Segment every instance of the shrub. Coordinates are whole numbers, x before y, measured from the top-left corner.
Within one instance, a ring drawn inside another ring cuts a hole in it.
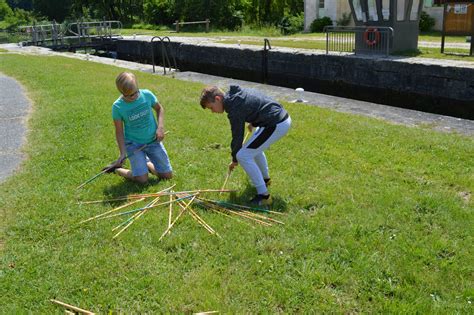
[[[435,24],[435,19],[430,16],[429,14],[424,11],[421,12],[421,13],[419,25],[419,30],[423,32],[431,31]]]
[[[310,28],[311,32],[321,32],[323,31],[325,26],[332,26],[333,24],[331,18],[327,17],[322,17],[324,18],[315,19],[311,24]]]
[[[299,14],[295,16],[289,15],[284,16],[278,25],[283,35],[294,34],[300,32],[304,29],[304,14]]]
[[[348,26],[350,24],[351,20],[351,14],[349,13],[343,13],[341,18],[340,19],[336,21],[336,25],[341,26]]]

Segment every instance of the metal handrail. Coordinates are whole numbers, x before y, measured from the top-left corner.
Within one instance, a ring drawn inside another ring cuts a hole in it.
[[[394,31],[392,27],[376,26],[358,26],[352,27],[332,26],[328,26],[324,28],[326,35],[326,55],[331,51],[340,52],[345,52],[359,54],[383,54],[388,56],[393,43]]]
[[[88,22],[78,21],[75,23],[70,23],[68,26],[68,32],[78,37],[91,37],[90,30],[95,29],[98,34],[92,34],[92,36],[103,37],[111,37],[119,34],[113,34],[112,31],[113,29],[122,30],[122,24],[120,21],[112,20],[108,21],[104,20],[102,21]],[[72,30],[75,26],[76,31]]]
[[[266,37],[264,40],[264,47],[262,53],[262,81],[265,85],[267,83],[268,79],[268,51],[272,49],[270,43],[270,42]]]
[[[165,45],[165,41],[167,40],[171,47],[171,41],[169,37],[167,36],[163,37],[157,36],[153,36],[150,42],[151,44],[152,59],[153,69],[153,73],[155,73],[155,66],[156,64],[155,59],[154,48],[153,43],[155,39],[159,39],[161,44],[162,61],[164,73],[166,76],[166,72],[167,64],[169,68],[169,72],[172,72],[172,65],[169,58],[168,53],[168,51]],[[174,65],[175,72],[177,69],[177,65],[176,60],[174,54],[172,54]]]
[[[21,34],[27,33],[31,37],[31,41],[36,45],[39,43],[43,43],[46,41],[53,41],[54,44],[58,41],[62,41],[64,37],[64,33],[61,29],[61,24],[57,24],[54,20],[52,24],[42,24],[38,25],[34,24],[29,26],[19,26],[17,31]]]

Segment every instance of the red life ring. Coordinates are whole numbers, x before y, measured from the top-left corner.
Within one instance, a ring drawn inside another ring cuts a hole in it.
[[[367,28],[365,32],[364,33],[364,39],[367,45],[369,46],[373,46],[377,44],[380,40],[380,33],[377,28]],[[374,34],[373,39],[369,39],[369,35],[373,33]]]

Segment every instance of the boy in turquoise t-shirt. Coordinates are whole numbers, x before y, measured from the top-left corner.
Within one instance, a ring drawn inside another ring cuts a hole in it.
[[[112,116],[114,123],[117,144],[120,152],[119,158],[109,166],[109,172],[114,172],[121,176],[135,181],[141,183],[146,183],[148,179],[148,171],[164,179],[170,179],[172,176],[172,169],[167,152],[162,142],[165,136],[164,123],[164,109],[155,96],[151,91],[144,89],[139,89],[135,75],[127,72],[122,72],[116,79],[116,84],[117,88],[122,94],[114,103],[112,107]],[[131,171],[121,167],[126,157],[128,155],[131,166]],[[152,110],[155,110],[158,120],[158,124]]]

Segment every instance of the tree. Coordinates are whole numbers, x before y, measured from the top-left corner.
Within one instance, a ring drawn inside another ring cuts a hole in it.
[[[55,1],[49,0],[33,0],[33,7],[34,11],[40,14],[46,16],[50,20],[55,20],[58,22],[62,22],[70,14],[71,10],[72,0]]]
[[[7,2],[12,9],[21,8],[19,9],[28,10],[32,10],[33,8],[33,0],[8,0]]]
[[[5,0],[0,0],[0,19],[2,20],[6,19],[4,18],[13,14],[13,12],[9,5],[8,4]]]

